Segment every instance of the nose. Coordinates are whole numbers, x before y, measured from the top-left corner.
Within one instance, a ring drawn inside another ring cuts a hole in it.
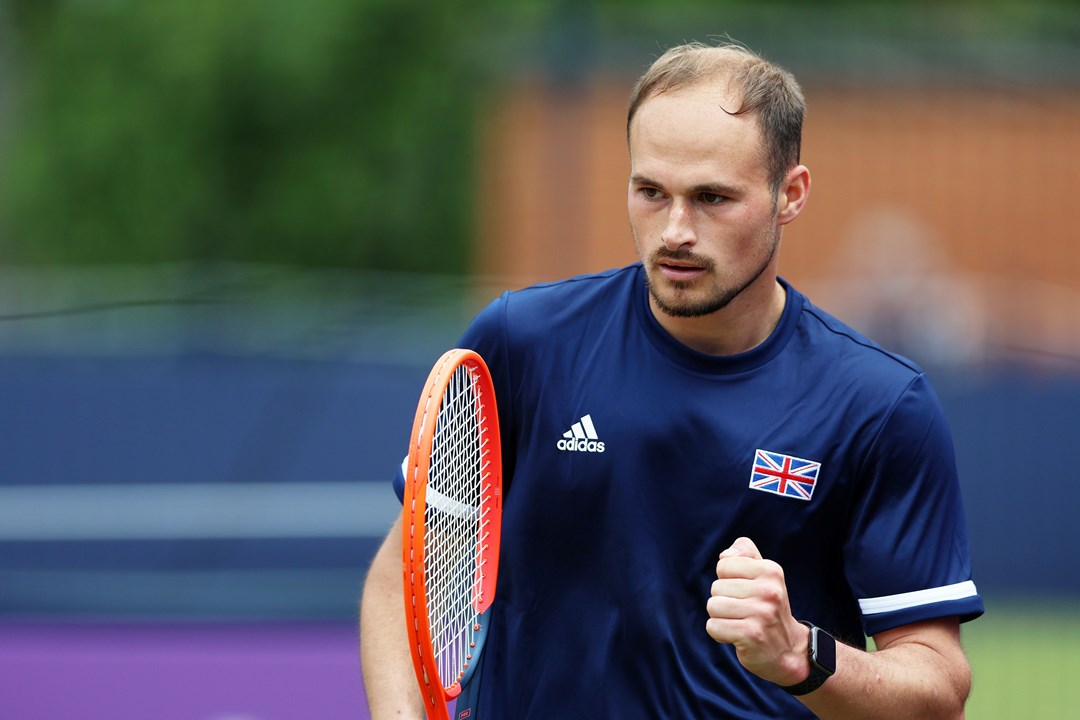
[[[685,200],[676,197],[671,203],[669,207],[667,222],[661,234],[661,240],[671,251],[688,244],[692,244],[696,242],[690,211]]]

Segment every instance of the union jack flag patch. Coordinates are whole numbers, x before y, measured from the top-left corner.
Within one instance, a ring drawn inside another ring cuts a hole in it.
[[[752,489],[809,501],[816,485],[821,463],[779,453],[758,449],[756,452],[749,487]]]

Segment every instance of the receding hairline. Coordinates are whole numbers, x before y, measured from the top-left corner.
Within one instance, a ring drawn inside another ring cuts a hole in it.
[[[723,109],[730,114],[741,114],[745,100],[743,90],[734,81],[739,71],[756,65],[769,63],[759,55],[741,44],[732,41],[716,45],[709,45],[699,42],[692,42],[670,49],[659,57],[638,81],[632,93],[633,103],[630,108],[627,123],[627,133],[628,139],[632,121],[641,105],[653,97],[663,94],[713,85],[724,92],[738,107]],[[653,75],[658,67],[660,72]]]
[[[669,49],[656,59],[635,84],[630,96],[626,129],[628,145],[634,120],[640,107],[650,99],[665,94],[711,86],[725,97],[717,106],[729,115],[753,117],[758,125],[761,147],[774,189],[778,188],[787,170],[799,162],[803,120],[806,112],[805,99],[797,81],[790,72],[741,44],[733,41],[712,45],[691,41]]]

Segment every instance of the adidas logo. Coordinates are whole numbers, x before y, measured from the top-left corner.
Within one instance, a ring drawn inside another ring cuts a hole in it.
[[[590,415],[585,415],[577,422],[572,425],[571,429],[565,432],[562,438],[556,443],[559,450],[568,451],[591,452],[601,453],[605,451],[604,442],[598,440],[598,436]]]

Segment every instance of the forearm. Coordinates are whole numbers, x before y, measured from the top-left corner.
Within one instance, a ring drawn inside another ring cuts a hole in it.
[[[954,720],[964,717],[964,708],[971,686],[971,671],[961,645],[958,618],[952,617],[909,623],[874,635],[877,652],[870,653],[837,642],[835,673],[816,690],[798,698],[822,720],[852,720],[863,718],[878,720]],[[717,577],[706,605],[710,619],[706,622],[706,631],[715,641],[732,644],[743,667],[764,679],[785,687],[796,686],[809,677],[812,667],[808,653],[809,630],[792,616],[782,567],[763,558],[751,539],[742,537],[720,554],[716,569]]]
[[[928,637],[929,642],[898,637],[887,647],[872,653],[837,644],[837,672],[822,687],[800,698],[821,720],[868,718],[879,720],[919,718],[923,720],[952,720],[964,717],[964,706],[971,687],[970,668],[959,645],[958,628],[950,621],[923,623],[922,637]],[[930,628],[930,636],[926,635],[926,625]]]
[[[401,529],[399,520],[394,526],[373,560],[364,588],[360,616],[360,643],[362,670],[370,712],[373,720],[388,718],[424,718],[423,705],[418,691],[408,648],[407,630],[405,625],[401,568]]]

